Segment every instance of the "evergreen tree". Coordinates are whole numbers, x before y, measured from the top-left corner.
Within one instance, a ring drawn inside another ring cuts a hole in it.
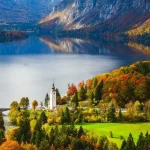
[[[42,112],[39,119],[42,124],[48,123],[47,122],[47,117],[44,111],[42,111]]]
[[[52,128],[50,132],[49,141],[51,146],[54,142],[55,138],[54,129]]]
[[[97,85],[97,81],[98,83],[97,78],[94,78],[92,82],[92,86],[94,89]]]
[[[65,115],[65,122],[70,123],[70,113],[68,107],[66,107],[64,115]]]
[[[64,124],[65,122],[65,115],[63,111],[61,113],[61,124]]]
[[[74,103],[74,105],[75,110],[78,106],[78,92],[76,91],[72,99],[73,105]]]
[[[145,136],[144,138],[142,131],[139,136],[139,138],[137,142],[136,149],[137,150],[142,150],[146,149],[145,147],[146,145],[145,144],[146,140],[145,142]]]
[[[125,147],[127,143],[126,140],[123,140],[120,150],[124,150]]]
[[[39,148],[39,150],[49,150],[50,147],[49,142],[49,141],[45,139],[41,141]]]
[[[45,107],[48,107],[49,101],[50,99],[48,94],[47,92],[45,99]]]
[[[36,131],[32,132],[32,137],[31,135],[30,143],[35,145],[36,143],[35,144],[36,135]]]
[[[58,88],[56,88],[56,97],[60,97],[61,99],[61,96]]]
[[[150,148],[150,134],[148,134],[148,131],[145,136],[145,150],[149,150]]]
[[[84,131],[82,127],[83,126],[80,126],[77,136],[79,139],[83,134],[84,136]]]
[[[94,93],[92,91],[90,99],[90,104],[91,106],[94,102]]]
[[[101,81],[97,86],[95,90],[95,98],[97,102],[101,100],[102,98],[102,92],[103,84],[103,80],[101,80]]]
[[[85,86],[82,86],[79,91],[78,94],[80,102],[81,101],[86,99],[86,91],[84,87]]]
[[[107,120],[110,122],[115,122],[116,120],[116,118],[115,111],[116,113],[114,105],[112,104],[108,110],[107,116]]]
[[[123,150],[136,150],[136,147],[131,133],[130,133],[128,138],[127,141],[126,145]]]
[[[26,98],[26,103],[25,108],[28,109],[30,104],[29,102],[29,98],[27,96]]]
[[[2,143],[4,138],[5,138],[3,129],[0,129],[0,146]]]
[[[122,116],[123,118],[121,108],[119,111],[118,118],[119,121],[122,121]]]
[[[42,138],[41,135],[41,131],[37,130],[36,131],[35,142],[36,146],[39,146]]]
[[[0,111],[0,130],[1,128],[4,132],[5,129],[3,117],[2,113]]]

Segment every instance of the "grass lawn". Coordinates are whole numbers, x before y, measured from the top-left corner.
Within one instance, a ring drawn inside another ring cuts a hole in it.
[[[97,136],[103,135],[107,136],[110,141],[117,143],[118,147],[120,147],[122,143],[122,139],[121,141],[120,138],[121,134],[126,140],[128,137],[129,133],[132,133],[135,143],[136,142],[141,131],[142,132],[145,134],[148,130],[150,133],[150,122],[148,123],[133,123],[135,124],[127,123],[92,123],[94,124],[89,123],[77,125],[75,126],[78,127],[82,126],[84,130],[85,129],[87,130],[91,133],[90,134],[98,135]],[[113,138],[109,138],[109,133],[111,130],[113,134]]]

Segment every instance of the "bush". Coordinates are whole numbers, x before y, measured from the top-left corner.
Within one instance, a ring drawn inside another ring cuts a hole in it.
[[[121,134],[120,136],[120,140],[124,140],[124,138]]]
[[[109,133],[109,137],[112,138],[113,138],[113,134],[111,130]]]

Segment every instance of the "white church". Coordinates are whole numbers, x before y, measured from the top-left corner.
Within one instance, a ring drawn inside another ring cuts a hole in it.
[[[54,83],[53,82],[52,88],[50,92],[50,99],[48,109],[52,110],[56,110],[57,105],[56,102],[56,91]]]

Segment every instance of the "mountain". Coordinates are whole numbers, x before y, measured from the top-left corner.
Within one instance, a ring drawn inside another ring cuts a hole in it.
[[[15,23],[35,23],[37,22],[44,17],[49,14],[52,10],[53,5],[58,1],[56,0],[0,0],[0,24]]]
[[[144,23],[149,21],[150,17],[150,1],[148,0],[61,0],[54,8],[53,12],[50,13],[47,17],[43,19],[39,22],[41,31],[43,29],[53,31],[67,31],[73,31],[77,30],[80,32],[90,33],[89,35],[93,33],[106,35],[112,33],[125,33],[131,30],[138,28],[144,24]],[[114,35],[111,37],[114,38]],[[150,31],[147,32],[150,33]]]

